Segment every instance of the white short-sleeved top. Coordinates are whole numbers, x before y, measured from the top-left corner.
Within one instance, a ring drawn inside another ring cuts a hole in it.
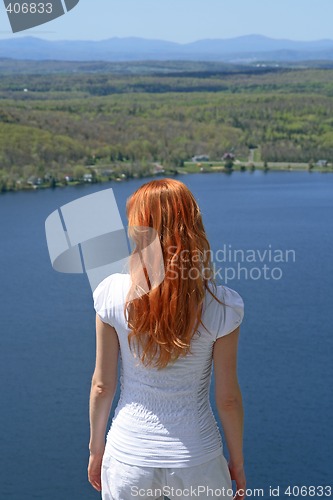
[[[243,300],[237,292],[225,286],[217,286],[214,292],[223,305],[218,302],[207,291],[203,307],[202,320],[205,327],[199,326],[191,341],[191,353],[162,369],[144,366],[138,357],[134,356],[128,345],[129,328],[124,315],[124,307],[131,282],[129,274],[113,274],[100,283],[93,294],[95,309],[102,321],[114,327],[118,334],[121,356],[121,389],[120,398],[107,436],[106,451],[119,461],[137,466],[160,467],[185,467],[197,465],[208,461],[222,454],[223,450],[221,438],[209,401],[209,393],[212,365],[212,355],[214,343],[217,339],[232,332],[241,324],[244,313]]]

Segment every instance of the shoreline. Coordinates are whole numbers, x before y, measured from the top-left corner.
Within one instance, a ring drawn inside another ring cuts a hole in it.
[[[307,172],[310,174],[314,173],[329,174],[333,174],[333,166],[323,168],[316,166],[310,168],[309,165],[303,164],[280,163],[276,164],[269,162],[265,165],[261,162],[252,163],[250,166],[237,164],[232,168],[227,168],[217,162],[197,163],[187,162],[184,167],[180,167],[173,169],[166,169],[162,171],[128,176],[122,173],[119,177],[111,178],[105,178],[97,176],[96,180],[92,181],[76,180],[66,182],[62,181],[56,181],[51,184],[47,183],[30,185],[24,185],[15,189],[9,189],[0,191],[0,196],[8,193],[31,192],[48,189],[59,189],[69,187],[83,186],[95,184],[104,184],[118,182],[125,182],[134,179],[142,179],[154,177],[172,177],[180,175],[197,174],[209,174],[218,173],[228,175],[235,173],[248,173],[252,174],[257,171],[267,174],[271,172]]]

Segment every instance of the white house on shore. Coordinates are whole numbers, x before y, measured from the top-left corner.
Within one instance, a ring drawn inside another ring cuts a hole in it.
[[[317,161],[316,165],[320,167],[327,167],[328,165],[328,160],[322,159],[318,161]]]
[[[197,155],[192,157],[192,162],[202,162],[209,161],[209,155]]]

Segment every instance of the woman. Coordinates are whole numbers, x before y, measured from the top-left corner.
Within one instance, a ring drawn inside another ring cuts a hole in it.
[[[172,500],[191,497],[208,498],[232,498],[232,478],[236,483],[236,498],[244,499],[245,481],[242,446],[243,422],[242,398],[237,378],[236,365],[239,326],[243,318],[243,302],[239,294],[226,286],[214,286],[210,257],[210,247],[205,233],[199,208],[192,194],[183,183],[169,178],[149,182],[140,187],[127,201],[127,213],[130,230],[136,246],[131,258],[129,274],[114,274],[105,279],[94,292],[94,304],[96,312],[96,365],[92,380],[90,400],[90,455],[87,478],[96,490],[101,491],[103,500],[150,499],[168,497]],[[229,462],[224,458],[221,438],[209,402],[209,389],[212,363],[214,363],[215,391],[215,402],[222,424],[229,453]],[[164,277],[161,282],[157,255],[143,259],[148,246],[145,236],[148,232],[143,228],[152,228],[159,236]],[[118,362],[119,351],[121,356],[121,394],[105,444],[106,427],[117,384]]]

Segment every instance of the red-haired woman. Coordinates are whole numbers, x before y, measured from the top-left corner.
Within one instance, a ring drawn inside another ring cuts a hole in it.
[[[231,479],[236,480],[237,498],[244,499],[245,477],[243,465],[243,408],[236,367],[239,326],[243,318],[244,304],[238,293],[225,286],[215,286],[212,279],[211,254],[198,205],[189,189],[181,182],[169,178],[149,182],[140,187],[127,201],[127,213],[129,225],[136,247],[131,257],[129,274],[113,274],[100,283],[93,294],[96,313],[96,365],[92,380],[90,399],[90,456],[88,468],[88,479],[96,490],[101,491],[103,500],[124,500],[161,498],[165,495],[171,499],[203,498],[233,498]],[[210,406],[209,397],[211,369],[214,362],[215,404],[222,424],[229,453],[229,463],[225,460],[220,434]],[[151,252],[150,258],[142,259],[147,244],[145,228],[151,228],[158,236],[164,279],[160,280],[160,265],[158,252]],[[105,444],[106,428],[117,384],[119,351],[121,359],[121,394]],[[147,286],[143,286],[143,275]]]

